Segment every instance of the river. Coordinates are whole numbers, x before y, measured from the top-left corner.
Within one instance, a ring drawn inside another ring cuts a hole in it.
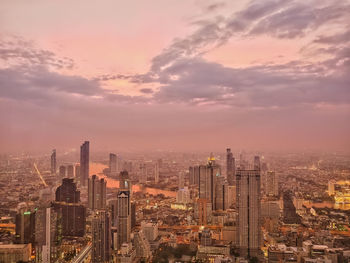
[[[106,180],[108,189],[109,188],[118,188],[119,186],[119,181],[115,179],[111,178],[108,177],[103,174],[103,170],[108,167],[108,166],[101,163],[90,163],[90,167],[89,168],[90,172],[90,176],[94,174],[96,174],[98,177],[103,178]],[[134,184],[136,185],[132,185],[132,191],[135,192],[142,192],[154,195],[162,194],[167,197],[176,197],[176,192],[174,191],[158,189],[156,188],[144,187],[138,184]]]

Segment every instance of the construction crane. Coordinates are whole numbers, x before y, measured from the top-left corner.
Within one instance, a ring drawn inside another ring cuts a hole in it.
[[[35,169],[41,180],[45,187],[47,187],[48,186],[44,179],[43,178],[39,170],[38,169],[37,165],[36,164],[35,162],[34,164],[33,164]]]

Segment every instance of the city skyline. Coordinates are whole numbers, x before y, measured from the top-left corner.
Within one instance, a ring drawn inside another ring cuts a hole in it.
[[[133,1],[123,2],[105,0],[99,3],[62,1],[49,3],[45,1],[19,2],[4,0],[0,7],[0,120],[3,125],[0,134],[0,152],[45,151],[49,148],[60,151],[71,149],[80,140],[94,141],[96,151],[172,150],[177,151],[217,151],[230,145],[236,149],[271,151],[276,150],[293,151],[297,150],[344,151],[350,147],[349,62],[349,1],[233,1],[155,1],[151,3]]]

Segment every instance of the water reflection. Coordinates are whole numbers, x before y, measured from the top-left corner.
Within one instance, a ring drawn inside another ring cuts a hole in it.
[[[106,177],[103,173],[103,169],[108,168],[108,166],[101,163],[90,163],[90,176],[94,174],[98,175],[100,178],[104,178],[106,180],[108,189],[109,188],[118,188],[119,186],[119,180],[114,179]],[[135,192],[141,192],[150,194],[155,195],[162,194],[167,197],[176,197],[176,192],[167,190],[163,190],[155,188],[145,187],[141,186],[143,185],[135,184],[137,185],[132,185],[132,191]]]

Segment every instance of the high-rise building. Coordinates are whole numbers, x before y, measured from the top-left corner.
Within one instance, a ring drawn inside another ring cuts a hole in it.
[[[82,237],[85,235],[86,217],[86,208],[82,205],[78,203],[54,202],[52,204],[53,209],[58,213],[59,220],[60,236],[69,237]]]
[[[212,210],[216,210],[215,204],[216,192],[216,185],[218,176],[220,176],[220,166],[215,162],[215,158],[211,155],[208,160],[208,161],[207,165],[200,165],[199,168],[199,198],[203,199],[207,199],[210,204],[211,202]]]
[[[236,173],[236,195],[238,215],[237,226],[237,239],[239,248],[242,256],[254,257],[258,256],[260,248],[261,233],[260,224],[260,169],[246,170],[238,169]],[[259,167],[254,164],[255,169]]]
[[[83,187],[84,186],[88,183],[87,182],[89,175],[89,141],[85,141],[81,146],[80,151],[80,183]]]
[[[131,194],[131,190],[132,188],[129,176],[127,171],[122,171],[121,173],[120,171],[119,180],[119,188],[122,189],[126,189],[130,191],[130,195]]]
[[[117,170],[117,155],[113,153],[110,153],[109,158],[109,165],[110,173],[112,176],[116,176],[118,171]]]
[[[97,263],[102,263],[109,262],[111,250],[111,232],[110,219],[108,213],[105,211],[97,211],[94,216],[92,220],[92,262]]]
[[[190,185],[197,185],[198,187],[199,183],[199,166],[193,166],[189,167],[189,181]]]
[[[56,173],[56,168],[57,170],[56,164],[57,166],[56,161],[56,152],[55,148],[52,152],[51,157],[51,175],[55,175]]]
[[[260,157],[258,156],[254,156],[254,170],[260,170],[261,167],[259,166],[261,166],[260,161]]]
[[[188,188],[189,187],[185,187],[180,189],[179,189],[177,193],[176,200],[177,198],[177,203],[187,204],[190,203],[191,199],[190,198],[190,192]]]
[[[58,237],[57,213],[55,212],[53,208],[48,207],[44,207],[38,209],[36,213],[35,230],[36,262],[41,262],[45,263],[56,262],[57,255],[57,251],[56,246],[59,242]]]
[[[103,178],[99,179],[96,175],[93,175],[92,177],[88,179],[88,207],[93,210],[98,209],[105,209],[106,207],[106,182]]]
[[[62,165],[59,167],[59,175],[60,179],[61,179],[65,178],[67,173],[66,168],[66,166]]]
[[[26,244],[31,243],[33,244],[35,240],[35,215],[36,211],[31,211],[26,208],[20,208],[16,216],[16,236],[15,243],[20,244]]]
[[[277,174],[273,171],[268,171],[265,178],[266,180],[265,187],[265,191],[267,196],[273,196],[277,197],[279,195],[278,184],[278,174]]]
[[[216,182],[215,201],[215,210],[224,210],[228,209],[228,184],[226,180],[222,175],[218,176]]]
[[[233,157],[233,155],[230,148],[227,148],[226,161],[226,172],[228,184],[229,185],[231,186],[235,184],[235,160]]]
[[[157,183],[159,182],[159,172],[160,174],[159,168],[159,164],[157,161],[154,166],[154,182]]]
[[[80,191],[77,190],[77,188],[76,184],[72,178],[64,178],[62,181],[62,185],[57,188],[56,191],[56,202],[76,203],[78,203],[80,200]]]
[[[128,188],[120,188],[117,195],[117,224],[118,236],[117,240],[118,242],[117,246],[119,250],[120,249],[122,244],[125,243],[129,243],[131,239],[130,234],[131,236],[131,207],[130,192]]]
[[[74,166],[72,165],[67,165],[67,177],[69,178],[73,178],[74,176]]]
[[[180,171],[178,175],[179,180],[178,181],[178,185],[179,189],[183,189],[185,184],[185,176],[183,171]]]
[[[143,259],[144,262],[147,262],[147,259],[152,256],[151,251],[151,250],[149,242],[146,237],[142,229],[138,231],[136,231],[134,235],[134,240],[136,253],[136,257]]]
[[[80,164],[75,164],[75,176],[76,180],[79,180],[80,178]]]

